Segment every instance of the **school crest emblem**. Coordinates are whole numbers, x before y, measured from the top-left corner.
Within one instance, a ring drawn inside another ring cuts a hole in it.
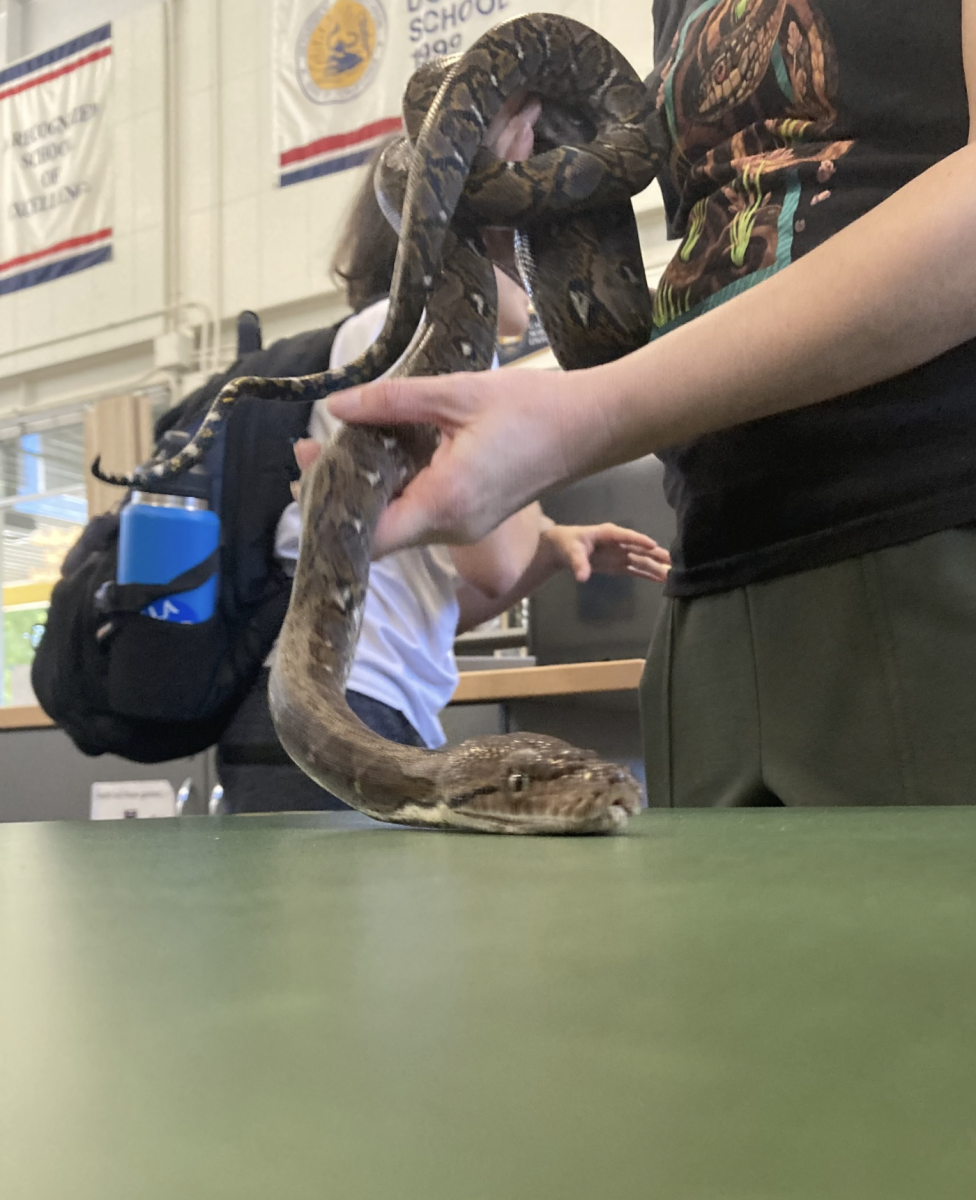
[[[376,77],[387,38],[387,18],[380,0],[324,0],[309,15],[302,26],[296,46],[296,74],[303,92],[312,103],[325,104],[343,103],[360,95]]]

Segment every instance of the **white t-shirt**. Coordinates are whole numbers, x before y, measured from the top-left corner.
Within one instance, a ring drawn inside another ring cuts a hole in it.
[[[456,690],[458,674],[453,652],[459,612],[456,594],[458,576],[445,546],[401,550],[371,564],[362,628],[347,686],[401,711],[429,747],[438,747],[446,741],[438,716]],[[375,339],[384,324],[388,302],[383,299],[349,318],[337,331],[330,358],[330,367],[339,367],[359,356]],[[276,552],[280,558],[297,558],[300,523],[297,503],[284,511],[276,534]],[[330,415],[323,400],[314,404],[309,436],[326,442],[341,424]]]

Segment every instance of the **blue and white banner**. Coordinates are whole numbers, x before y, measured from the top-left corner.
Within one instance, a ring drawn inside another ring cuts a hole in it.
[[[366,161],[379,141],[401,127],[402,93],[412,72],[432,58],[462,52],[490,28],[512,17],[540,9],[532,0],[320,0],[275,0],[274,127],[277,183],[282,187],[354,167]],[[567,14],[592,26],[601,0],[550,0],[543,8]]]
[[[105,119],[112,71],[112,26],[107,24],[52,49],[0,70],[0,295],[18,291],[109,260],[112,255],[111,174],[110,138]]]

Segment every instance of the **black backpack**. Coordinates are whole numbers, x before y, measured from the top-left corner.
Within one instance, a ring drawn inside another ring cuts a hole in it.
[[[291,442],[307,433],[312,401],[258,399],[241,395],[205,461],[213,479],[213,507],[221,518],[221,544],[215,557],[165,585],[116,585],[119,517],[114,511],[92,519],[62,565],[61,578],[52,591],[45,631],[35,655],[31,679],[40,705],[86,755],[111,753],[140,762],[159,762],[196,753],[216,742],[254,682],[280,630],[290,596],[291,580],[274,559],[274,537],[280,515],[291,499],[290,482],[297,477]],[[289,338],[240,355],[230,370],[212,378],[156,422],[156,440],[171,430],[195,431],[222,385],[242,375],[291,376],[326,370],[337,325]],[[155,599],[200,585],[216,569],[219,573],[216,611],[207,622],[186,625],[153,619],[140,611]],[[253,322],[238,325],[253,337]]]

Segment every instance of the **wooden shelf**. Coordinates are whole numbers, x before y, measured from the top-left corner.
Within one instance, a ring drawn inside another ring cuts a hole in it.
[[[610,661],[462,672],[451,703],[494,702],[511,699],[636,689],[644,667],[644,659]]]

